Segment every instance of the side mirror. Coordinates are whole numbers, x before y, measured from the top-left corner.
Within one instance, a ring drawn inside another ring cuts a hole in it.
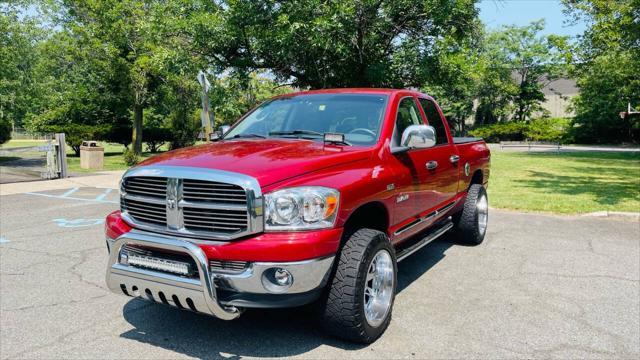
[[[211,133],[210,134],[210,141],[217,141],[219,140],[229,131],[230,127],[229,125],[222,125],[215,131]]]
[[[429,148],[435,146],[436,142],[436,131],[434,127],[427,125],[409,125],[404,131],[401,138],[401,146],[411,149],[416,148],[420,149],[423,148]]]

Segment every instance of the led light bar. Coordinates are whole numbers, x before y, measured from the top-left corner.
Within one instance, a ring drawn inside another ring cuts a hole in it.
[[[181,262],[163,259],[140,255],[130,252],[126,255],[128,255],[128,264],[133,266],[137,266],[161,271],[183,275],[188,275],[191,273],[189,264]]]

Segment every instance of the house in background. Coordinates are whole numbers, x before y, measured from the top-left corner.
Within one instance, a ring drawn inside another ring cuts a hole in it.
[[[541,105],[545,110],[549,111],[549,116],[554,118],[557,117],[570,117],[575,116],[573,112],[568,109],[572,98],[579,94],[579,90],[574,80],[566,78],[561,78],[551,82],[545,86],[542,90],[545,96],[545,100]]]

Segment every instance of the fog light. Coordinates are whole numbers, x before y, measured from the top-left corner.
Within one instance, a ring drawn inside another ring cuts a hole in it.
[[[275,270],[274,275],[275,280],[277,284],[278,285],[283,286],[287,286],[291,284],[293,279],[293,278],[290,272],[285,269],[279,268]]]
[[[268,291],[272,293],[283,293],[287,291],[292,285],[294,280],[292,274],[288,270],[281,268],[269,268],[263,272],[262,277],[262,283],[264,288]]]

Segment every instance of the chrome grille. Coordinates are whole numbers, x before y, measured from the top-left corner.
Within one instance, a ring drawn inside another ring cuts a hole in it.
[[[121,210],[126,212],[137,221],[146,222],[163,226],[167,226],[166,215],[166,208],[165,204],[149,202],[142,200],[134,200],[126,197],[121,200]]]
[[[133,226],[145,230],[155,231],[202,239],[217,239],[228,240],[259,232],[263,229],[262,197],[259,185],[255,179],[246,175],[213,170],[176,167],[146,166],[129,170],[123,178],[121,189],[121,207],[123,218]]]
[[[210,260],[210,269],[213,271],[217,271],[233,273],[238,273],[243,271],[248,267],[248,262],[242,261],[228,261],[214,260]]]
[[[167,179],[158,177],[131,177],[129,178],[125,178],[122,185],[125,191],[129,194],[142,196],[146,196],[165,199],[166,197]]]
[[[186,229],[195,230],[201,230],[228,233],[235,233],[247,230],[247,214],[246,210],[230,210],[195,208],[184,207],[182,210],[183,212],[184,225]]]
[[[183,179],[183,199],[189,201],[201,201],[221,203],[246,204],[247,199],[245,190],[241,187],[237,185],[206,181],[187,179]]]

